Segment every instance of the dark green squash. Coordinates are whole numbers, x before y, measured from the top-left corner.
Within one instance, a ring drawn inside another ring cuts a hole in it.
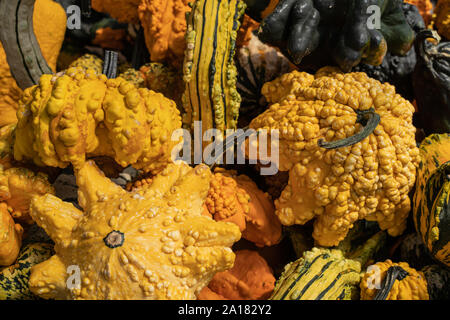
[[[396,92],[400,94],[405,98],[413,102],[415,98],[412,82],[412,76],[417,62],[415,49],[409,50],[405,56],[395,55],[389,52],[385,56],[381,65],[377,66],[362,63],[353,68],[352,72],[365,72],[370,77],[378,80],[383,83],[387,82],[395,86]],[[416,6],[406,3],[404,3],[402,7],[407,20],[412,29],[417,33],[426,28],[424,21],[419,11]]]
[[[9,267],[0,270],[0,300],[33,300],[38,298],[30,292],[28,283],[31,267],[48,259],[53,255],[53,245],[46,243],[31,243],[33,244],[28,244],[23,247],[15,264]]]
[[[424,129],[426,134],[439,133],[446,133],[450,132],[450,42],[439,42],[440,38],[436,31],[430,30],[425,30],[417,35],[415,46],[418,61],[413,76],[413,85],[418,108],[417,121],[417,126]],[[433,38],[437,43],[434,44],[426,39]]]
[[[426,138],[420,145],[420,161],[417,176],[416,187],[413,204],[413,215],[415,227],[425,245],[432,257],[444,264],[450,267],[450,133],[444,134],[434,134]]]
[[[342,70],[347,71],[361,62],[373,65],[380,65],[387,51],[397,55],[405,55],[412,46],[414,39],[414,32],[408,24],[402,9],[403,0],[285,0],[280,2],[273,12],[263,19],[259,34],[261,40],[279,47],[295,64],[314,69],[334,63],[340,66]],[[376,26],[367,24],[374,20],[373,12],[369,10],[372,5],[380,7],[381,21],[379,31]],[[252,6],[258,7],[257,2],[248,0],[249,12],[255,18],[259,18]]]

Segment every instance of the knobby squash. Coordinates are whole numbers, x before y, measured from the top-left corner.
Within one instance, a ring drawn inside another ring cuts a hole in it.
[[[406,220],[410,210],[410,200],[408,194],[414,185],[416,169],[419,161],[419,154],[415,139],[416,128],[412,124],[414,106],[395,92],[395,88],[388,84],[382,84],[363,73],[343,73],[335,68],[323,68],[314,75],[296,71],[284,75],[264,85],[262,91],[271,106],[252,121],[249,126],[263,136],[272,130],[279,130],[279,171],[289,171],[289,181],[279,199],[275,200],[276,213],[283,225],[304,224],[315,218],[313,237],[322,246],[335,246],[343,239],[356,221],[362,219],[378,222],[381,229],[394,236],[400,235],[406,229]]]
[[[33,198],[30,214],[55,242],[55,255],[32,268],[29,284],[31,291],[42,298],[55,299],[195,299],[200,290],[207,285],[215,273],[232,268],[235,256],[229,247],[241,237],[238,226],[231,223],[217,222],[201,215],[202,205],[207,194],[211,173],[207,166],[203,165],[192,168],[185,163],[170,164],[158,175],[153,178],[153,183],[128,192],[105,177],[93,162],[89,161],[75,171],[78,187],[79,203],[84,212],[52,195]],[[80,286],[65,284],[68,277],[67,266],[76,265],[80,268]]]
[[[249,8],[248,12],[259,21],[263,18],[259,32],[259,36],[262,41],[277,46],[297,65],[308,66],[315,69],[334,63],[340,66],[341,70],[348,71],[361,62],[376,65],[380,64],[387,51],[399,55],[404,55],[412,46],[414,39],[414,32],[409,26],[402,11],[402,0],[374,0],[366,1],[346,0],[307,0],[263,1],[247,0]],[[372,5],[376,5],[380,9],[381,21],[380,25],[375,27],[376,23],[373,18]]]
[[[444,134],[434,134],[426,138],[420,145],[420,160],[414,198],[413,217],[416,230],[421,237],[423,242],[433,257],[449,267],[450,265],[450,133]]]
[[[429,297],[426,278],[422,272],[409,267],[408,263],[404,262],[394,263],[389,259],[385,261],[376,263],[369,271],[365,273],[361,281],[361,300],[429,300]]]

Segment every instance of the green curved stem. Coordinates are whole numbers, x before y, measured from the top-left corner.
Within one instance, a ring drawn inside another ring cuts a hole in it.
[[[372,107],[371,109],[367,110],[356,110],[357,115],[357,119],[356,123],[362,124],[364,126],[362,130],[358,133],[350,137],[343,139],[335,141],[329,142],[324,141],[324,139],[318,139],[318,145],[323,148],[328,149],[335,149],[344,147],[351,146],[363,140],[373,133],[373,132],[379,124],[381,119],[379,115],[375,111]]]

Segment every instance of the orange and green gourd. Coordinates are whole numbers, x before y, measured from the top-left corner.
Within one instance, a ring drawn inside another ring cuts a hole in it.
[[[192,11],[187,16],[186,50],[183,68],[184,79],[186,87],[183,97],[183,105],[185,112],[183,116],[183,125],[188,129],[193,129],[194,121],[202,121],[203,132],[209,129],[215,128],[223,132],[227,129],[236,129],[241,99],[236,87],[237,71],[234,62],[237,32],[240,26],[240,19],[244,13],[245,3],[239,0],[224,1],[214,0],[198,0],[193,3]]]
[[[432,257],[450,268],[450,133],[444,134],[434,134],[426,138],[420,145],[420,160],[414,198],[413,216],[416,229],[422,240]]]
[[[182,162],[170,164],[159,174],[153,178],[153,183],[128,192],[105,177],[91,160],[75,171],[79,202],[84,211],[51,195],[36,197],[32,201],[30,213],[39,226],[43,228],[55,243],[55,255],[32,268],[29,286],[33,293],[46,299],[195,299],[197,294],[209,283],[215,273],[227,270],[233,266],[235,255],[229,247],[241,237],[238,226],[231,223],[217,222],[201,215],[203,202],[207,195],[211,173],[207,166],[201,165],[193,168]],[[71,265],[76,265],[80,268],[81,283],[79,287],[65,285],[69,275],[66,268]]]
[[[404,231],[411,204],[408,195],[415,182],[416,168],[419,162],[419,152],[415,140],[416,129],[412,124],[414,108],[409,102],[396,93],[394,87],[369,78],[365,73],[343,73],[333,68],[323,68],[314,75],[296,71],[284,75],[264,85],[262,92],[271,106],[249,124],[251,128],[263,134],[277,129],[279,133],[279,171],[289,171],[289,181],[279,199],[275,200],[276,213],[283,225],[304,224],[315,218],[313,237],[322,246],[335,246],[343,239],[356,221],[362,219],[378,222],[379,226],[393,236],[399,235]]]
[[[35,265],[40,263],[50,258],[53,253],[53,245],[46,243],[33,243],[24,245],[21,249],[18,257],[14,264],[6,268],[0,269],[0,300],[35,300],[39,298],[31,293],[28,284],[31,268]]]
[[[37,0],[33,9],[31,6],[30,11],[32,15],[33,27],[37,41],[37,44],[40,48],[51,70],[56,71],[56,66],[57,58],[63,42],[66,28],[66,15],[64,9],[56,2],[52,0]],[[0,127],[8,124],[17,122],[16,114],[17,110],[17,103],[20,98],[22,91],[17,84],[11,72],[4,49],[0,42],[0,113],[2,116],[0,119]],[[15,5],[18,1],[3,1],[5,5]],[[4,14],[8,14],[5,10]],[[9,28],[6,32],[10,32]]]
[[[427,285],[427,280],[422,272],[409,267],[408,263],[404,262],[395,263],[388,259],[383,262],[379,262],[372,266],[369,271],[365,273],[361,281],[361,300],[429,300],[429,295]]]

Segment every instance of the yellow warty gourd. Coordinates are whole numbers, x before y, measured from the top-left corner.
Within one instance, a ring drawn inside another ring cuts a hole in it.
[[[264,85],[262,92],[271,105],[269,109],[252,121],[249,127],[264,133],[263,129],[279,131],[279,170],[289,172],[289,182],[276,202],[276,213],[284,225],[303,224],[316,217],[313,236],[321,246],[333,246],[338,244],[357,220],[362,219],[378,222],[379,226],[393,236],[401,234],[406,226],[406,219],[411,207],[408,193],[414,185],[419,154],[415,141],[416,130],[412,124],[413,105],[396,93],[394,87],[369,78],[365,73],[342,73],[332,68],[323,68],[315,76],[302,72],[294,71]],[[368,132],[366,137],[351,145],[329,149],[323,147],[359,134],[364,125],[356,123],[365,112],[373,114],[371,120],[367,120],[366,128],[378,114],[380,121],[372,133]]]
[[[207,166],[203,165],[192,168],[185,163],[170,164],[158,175],[154,177],[151,185],[146,185],[128,192],[106,178],[91,160],[75,172],[79,189],[79,202],[84,212],[77,209],[72,205],[50,195],[34,198],[30,214],[55,242],[55,256],[32,268],[29,284],[32,292],[47,299],[195,299],[197,294],[206,286],[215,274],[233,267],[235,256],[229,247],[240,238],[239,228],[232,223],[216,222],[209,218],[201,216],[202,206],[208,191],[211,173]],[[78,266],[80,273],[80,287],[66,285],[69,275],[66,270],[70,266]]]
[[[180,141],[172,141],[171,136],[173,131],[181,127],[181,118],[174,102],[160,94],[144,88],[137,88],[131,83],[120,77],[108,80],[105,75],[98,75],[93,69],[69,68],[63,74],[42,76],[38,85],[28,88],[24,93],[19,105],[18,116],[19,121],[15,132],[14,155],[16,160],[33,160],[35,164],[43,166],[66,167],[71,163],[75,166],[81,166],[87,156],[107,156],[115,159],[117,163],[124,167],[132,164],[135,168],[153,172],[163,169],[171,160],[171,150]]]

